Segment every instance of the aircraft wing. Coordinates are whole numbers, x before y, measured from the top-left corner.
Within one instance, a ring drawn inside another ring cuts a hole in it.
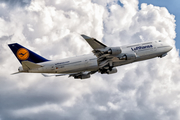
[[[89,37],[85,35],[81,35],[88,43],[93,49],[103,49],[107,47],[107,46],[100,42],[94,38]]]
[[[55,76],[56,77],[60,76],[69,75],[69,77],[74,77],[76,79],[83,79],[90,78],[90,75],[95,73],[98,71],[91,71],[89,72],[83,72],[75,73],[65,74],[67,73],[63,74],[46,74],[42,73],[43,76],[46,77],[50,77]]]
[[[92,52],[99,58],[101,55],[101,59],[103,55],[106,54],[107,56],[106,52],[108,51],[108,47],[94,38],[89,37],[85,35],[81,35],[92,48],[94,50]]]
[[[117,58],[117,54],[118,56],[121,52],[121,51],[120,47],[108,47],[102,43],[95,39],[87,36],[85,35],[81,35],[93,49],[93,51],[91,51],[95,54],[93,55],[96,55],[98,59],[97,60],[99,67],[99,68],[103,68],[109,64],[111,67],[112,65],[114,60],[120,60]]]

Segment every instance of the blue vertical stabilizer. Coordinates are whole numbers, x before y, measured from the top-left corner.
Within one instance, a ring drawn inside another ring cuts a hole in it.
[[[48,60],[33,52],[17,43],[12,43],[14,44],[8,44],[8,45],[14,54],[22,65],[22,61],[30,61],[34,63],[37,63],[49,61],[50,60]]]

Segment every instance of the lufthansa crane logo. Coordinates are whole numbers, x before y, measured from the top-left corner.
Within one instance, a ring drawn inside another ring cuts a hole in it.
[[[28,50],[24,48],[20,48],[17,52],[17,55],[18,59],[23,60],[27,60],[29,57],[29,51]]]

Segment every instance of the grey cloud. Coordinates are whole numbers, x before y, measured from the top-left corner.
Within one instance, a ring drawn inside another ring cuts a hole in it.
[[[8,5],[10,9],[18,6],[24,7],[25,6],[30,5],[31,1],[32,0],[1,0],[0,3],[4,3],[7,4],[7,7]]]
[[[12,35],[8,35],[10,36],[2,36],[0,39],[1,40],[12,40],[10,39],[14,36]]]
[[[17,8],[24,8],[25,6],[29,6],[31,2],[31,0],[1,0],[0,3],[0,10],[1,8],[0,14],[0,18],[2,18],[7,21],[10,21],[10,15],[13,13],[11,12]]]

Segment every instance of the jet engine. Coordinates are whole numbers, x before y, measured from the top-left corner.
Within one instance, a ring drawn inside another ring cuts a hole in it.
[[[83,74],[75,76],[74,75],[74,79],[85,79],[90,78],[90,74]]]
[[[121,47],[112,47],[108,49],[105,53],[106,54],[117,55],[121,53],[123,51],[119,48]]]
[[[101,69],[98,71],[102,74],[112,74],[117,73],[117,69],[115,68],[112,68],[108,69]]]
[[[122,60],[132,60],[136,59],[137,55],[136,57],[136,54],[121,54],[123,55],[119,56],[119,59]]]
[[[95,53],[100,52],[101,54],[105,54],[116,55],[120,54],[122,51],[120,47],[109,47],[111,48],[107,47],[104,49],[99,49],[92,51]]]

